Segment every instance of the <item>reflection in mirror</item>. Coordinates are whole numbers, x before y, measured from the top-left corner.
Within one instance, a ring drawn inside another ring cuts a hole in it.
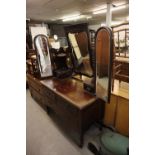
[[[39,68],[40,73],[40,77],[47,77],[52,76],[52,68],[51,63],[49,50],[48,41],[47,37],[44,35],[40,34],[38,35],[34,38],[34,40],[35,48],[37,53],[37,57]]]
[[[74,59],[75,72],[80,74],[85,75],[89,77],[92,77],[93,75],[93,71],[92,67],[90,63],[90,55],[89,51],[90,52],[88,48],[88,37],[86,32],[81,32],[77,33],[68,33],[68,37],[73,51]]]
[[[91,49],[94,53],[95,49],[95,37],[96,31],[91,29],[90,28],[89,33],[90,38],[88,39],[90,39],[90,43]]]
[[[109,102],[110,101],[111,85],[111,80],[112,66],[113,48],[112,32],[110,28],[104,27],[100,27],[102,28],[99,28],[96,34],[96,40],[95,38],[96,44],[95,43],[96,49],[96,96],[101,99],[105,101],[105,102]]]

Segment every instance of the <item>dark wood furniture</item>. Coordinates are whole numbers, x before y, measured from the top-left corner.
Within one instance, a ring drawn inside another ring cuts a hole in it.
[[[38,69],[37,68],[37,62],[36,55],[32,55],[29,57],[30,58],[26,60],[27,72],[28,73],[34,76],[38,75],[37,74]]]
[[[67,132],[81,148],[83,146],[84,132],[89,128],[92,123],[97,122],[102,120],[103,116],[103,104],[100,100],[84,91],[82,82],[79,81],[71,78],[69,79],[59,80],[55,78],[51,78],[43,80],[39,80],[32,76],[33,75],[28,74],[27,76],[31,95],[42,107],[50,109],[55,113],[57,117],[61,122],[62,125]]]

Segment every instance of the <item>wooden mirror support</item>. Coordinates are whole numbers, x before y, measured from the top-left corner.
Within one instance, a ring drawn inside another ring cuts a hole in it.
[[[106,27],[102,27],[100,28],[99,28],[96,34],[95,41],[96,62],[96,96],[101,99],[105,101],[106,103],[110,102],[111,86],[112,69],[113,53],[113,41],[112,32],[110,28]]]

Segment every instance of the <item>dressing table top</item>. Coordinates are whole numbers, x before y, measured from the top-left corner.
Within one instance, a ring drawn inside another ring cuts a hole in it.
[[[76,106],[77,108],[82,109],[90,104],[96,100],[96,97],[84,91],[83,87],[83,83],[79,81],[72,78],[68,79],[61,79],[52,78],[48,79],[42,80],[40,82],[45,86],[47,87],[54,92],[68,101]]]

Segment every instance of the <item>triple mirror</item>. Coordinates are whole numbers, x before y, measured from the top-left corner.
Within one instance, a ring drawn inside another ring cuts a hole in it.
[[[88,36],[86,32],[82,31],[75,33],[71,32],[67,33],[70,44],[74,52],[73,52],[76,59],[75,63],[79,72],[84,75],[95,78],[95,82],[97,82],[93,85],[96,87],[96,96],[102,100],[106,103],[110,101],[111,87],[112,70],[113,60],[113,41],[112,32],[110,28],[106,27],[100,27],[96,33],[95,40],[95,45],[96,61],[95,66],[96,64],[95,70],[93,69],[92,64],[94,63],[90,57],[89,45],[89,41]],[[35,48],[37,52],[38,66],[39,66],[40,74],[41,77],[45,77],[52,76],[52,68],[49,50],[48,39],[45,35],[37,35],[34,40]]]
[[[110,102],[111,86],[112,71],[113,57],[113,41],[112,32],[110,28],[106,27],[102,27],[100,28],[99,28],[96,34],[95,43],[96,61],[96,96],[101,99],[105,101],[106,103]]]
[[[44,35],[40,34],[36,36],[35,35],[34,41],[35,49],[37,53],[37,59],[40,76],[42,78],[43,78],[47,77],[52,76],[52,69],[50,56],[49,49],[48,38]]]

